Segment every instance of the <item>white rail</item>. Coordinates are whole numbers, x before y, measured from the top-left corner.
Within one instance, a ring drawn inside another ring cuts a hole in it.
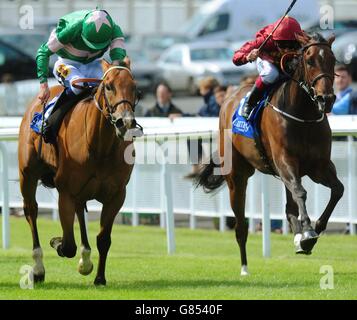
[[[196,228],[196,217],[201,216],[217,217],[220,221],[220,230],[224,230],[226,217],[234,215],[229,206],[227,188],[221,191],[213,197],[205,194],[199,189],[195,190],[191,183],[182,179],[185,170],[190,169],[190,165],[178,164],[171,164],[170,159],[162,156],[166,141],[173,142],[179,140],[183,137],[194,139],[200,138],[209,139],[215,136],[218,128],[218,120],[214,118],[186,118],[176,119],[173,123],[169,119],[141,118],[137,121],[143,125],[145,132],[145,136],[135,141],[136,147],[137,159],[145,159],[146,163],[136,163],[128,188],[127,197],[122,212],[132,212],[132,224],[138,224],[138,213],[160,213],[160,225],[167,228],[167,241],[168,253],[174,253],[175,249],[173,214],[190,214],[190,228]],[[351,235],[355,233],[354,225],[357,224],[357,203],[355,197],[357,178],[356,157],[357,143],[353,141],[352,136],[357,136],[357,117],[349,116],[329,117],[329,119],[334,135],[344,135],[349,137],[347,142],[334,142],[332,157],[337,167],[338,173],[346,188],[345,195],[329,221],[349,223]],[[252,223],[254,219],[261,219],[263,211],[263,256],[270,257],[270,218],[284,220],[283,229],[287,234],[287,224],[285,220],[285,194],[283,185],[277,180],[265,175],[258,174],[251,179],[248,186],[246,215],[250,220],[250,230],[253,230]],[[8,207],[22,207],[21,197],[17,186],[9,191],[9,170],[13,171],[10,178],[16,179],[17,172],[15,144],[18,137],[18,129],[20,119],[0,118],[0,138],[2,166],[2,183],[0,193],[3,205],[3,247],[8,248],[10,244],[9,233]],[[330,193],[305,179],[304,183],[308,193],[308,210],[312,221],[317,221],[319,210],[321,212]],[[57,192],[40,189],[38,195],[39,208],[53,209],[55,218],[57,215]],[[146,151],[154,152],[155,146],[159,147],[159,156],[150,164],[150,154],[142,155]],[[91,201],[88,206],[90,211],[100,211],[101,207],[98,203]],[[15,123],[15,128],[1,128],[11,123]],[[185,143],[180,149],[187,153],[187,147]],[[13,150],[7,149],[12,146]]]

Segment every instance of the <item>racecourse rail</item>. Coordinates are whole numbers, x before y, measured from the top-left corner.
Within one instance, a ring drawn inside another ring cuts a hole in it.
[[[189,214],[190,228],[196,229],[196,218],[200,216],[219,218],[219,230],[224,231],[226,217],[233,216],[229,203],[227,188],[225,187],[212,196],[204,193],[201,188],[197,189],[184,176],[191,171],[192,166],[188,162],[187,139],[193,141],[202,138],[206,157],[215,148],[218,125],[218,118],[194,118],[178,118],[173,121],[165,118],[136,118],[144,128],[144,136],[135,140],[136,159],[134,169],[127,190],[127,196],[121,212],[132,212],[132,222],[134,226],[139,224],[139,214],[160,214],[160,226],[167,229],[167,245],[169,254],[175,253],[174,214]],[[332,159],[337,168],[338,175],[345,187],[345,193],[331,216],[330,222],[350,223],[350,233],[354,235],[357,222],[357,203],[356,194],[357,178],[356,157],[357,143],[353,138],[357,133],[357,116],[328,116],[329,122],[334,136],[347,136],[347,141],[333,141],[332,150]],[[2,247],[10,248],[9,208],[22,208],[22,200],[18,184],[17,141],[21,117],[5,117],[0,119],[0,158],[1,162],[0,203],[2,210]],[[249,180],[246,205],[246,215],[250,220],[250,231],[254,232],[254,219],[262,219],[263,233],[263,256],[270,257],[270,219],[282,219],[284,233],[289,232],[285,216],[285,188],[279,179],[256,172]],[[307,208],[312,221],[316,220],[323,211],[328,201],[330,193],[329,189],[316,184],[304,176],[303,184],[308,193]],[[52,210],[54,219],[58,219],[57,204],[57,192],[38,186],[37,199],[40,210]],[[88,204],[89,211],[101,211],[101,204],[91,200]],[[179,149],[179,153],[171,152]]]

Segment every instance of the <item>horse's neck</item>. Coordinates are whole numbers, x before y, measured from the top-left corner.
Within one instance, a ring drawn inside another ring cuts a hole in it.
[[[89,148],[90,153],[94,155],[97,158],[101,158],[106,157],[112,153],[114,146],[117,142],[114,128],[105,117],[102,112],[97,109],[95,105],[95,101],[91,101],[88,111],[86,115],[86,127],[87,141]],[[103,106],[103,101],[97,100],[100,105]],[[95,99],[99,99],[96,96]]]
[[[278,90],[279,94],[278,103],[279,107],[284,111],[290,114],[303,119],[315,119],[319,117],[319,113],[315,105],[311,99],[308,95],[299,85],[296,81],[290,80],[281,86],[280,90]],[[294,78],[300,81],[301,75],[295,73]]]

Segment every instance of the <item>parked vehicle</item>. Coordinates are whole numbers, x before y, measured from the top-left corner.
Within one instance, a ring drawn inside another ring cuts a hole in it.
[[[338,37],[333,44],[332,47],[338,62],[343,63],[349,66],[351,71],[353,80],[357,82],[357,31],[352,31],[354,32],[349,32]]]
[[[18,49],[4,42],[0,38],[0,82],[11,82],[21,80],[32,79],[36,78],[36,62],[34,58]]]
[[[132,48],[140,49],[141,51],[145,51],[145,53],[150,60],[157,60],[163,52],[174,44],[187,42],[188,38],[184,35],[175,34],[167,33],[163,33],[157,34],[135,35],[126,40],[129,46]]]
[[[131,68],[134,76],[137,83],[138,89],[144,93],[153,92],[156,78],[157,74],[157,69],[155,63],[151,60],[149,58],[146,52],[142,50],[138,49],[132,49],[128,46],[127,53],[131,60]]]
[[[310,32],[317,32],[321,34],[326,38],[333,33],[336,37],[337,38],[340,36],[352,31],[356,31],[357,29],[357,20],[335,20],[333,23],[333,29],[322,29],[319,21],[312,24],[306,25],[303,26],[305,31]]]
[[[238,68],[232,62],[233,50],[230,44],[223,42],[204,42],[202,43],[179,44],[172,47],[163,53],[157,62],[157,66],[159,70],[159,80],[165,81],[171,86],[173,90],[183,90],[188,91],[194,95],[197,91],[199,81],[204,77],[209,76],[213,76],[223,85],[238,84],[240,80],[245,74],[250,73],[254,70],[254,64],[248,64]]]
[[[36,58],[38,48],[44,43],[48,41],[49,33],[46,29],[36,28],[36,30],[26,30],[26,31],[18,29],[0,29],[0,40],[10,46],[22,52],[35,60]],[[49,77],[52,77],[52,71],[54,64],[57,59],[57,55],[51,55],[49,63]],[[36,66],[34,70],[36,72]]]
[[[210,41],[214,40],[235,41],[250,38],[255,34],[255,32],[264,26],[275,21],[282,16],[291,1],[281,0],[252,0],[248,1],[242,0],[216,0],[209,2],[202,7],[184,27],[182,33],[192,40],[199,41]],[[297,1],[294,7],[289,14],[293,17],[297,18],[303,24],[311,21],[315,21],[319,14],[319,6],[317,0],[311,0],[307,1]]]

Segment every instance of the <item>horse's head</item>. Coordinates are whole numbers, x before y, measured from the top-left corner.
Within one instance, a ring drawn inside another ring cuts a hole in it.
[[[118,137],[123,138],[126,132],[130,129],[134,129],[137,125],[134,114],[135,108],[139,98],[139,94],[137,90],[136,84],[130,69],[130,62],[123,62],[118,66],[112,65],[104,60],[103,60],[102,65],[104,76],[103,74],[102,82],[98,90],[104,106],[103,111],[105,115],[114,126]]]
[[[326,40],[320,35],[316,33],[310,36],[306,34],[302,35],[295,35],[301,46],[301,53],[303,69],[303,77],[306,85],[312,92],[311,96],[317,104],[320,112],[330,113],[336,98],[333,88],[334,74],[334,68],[336,60],[331,48],[332,44],[336,37],[333,35]]]

